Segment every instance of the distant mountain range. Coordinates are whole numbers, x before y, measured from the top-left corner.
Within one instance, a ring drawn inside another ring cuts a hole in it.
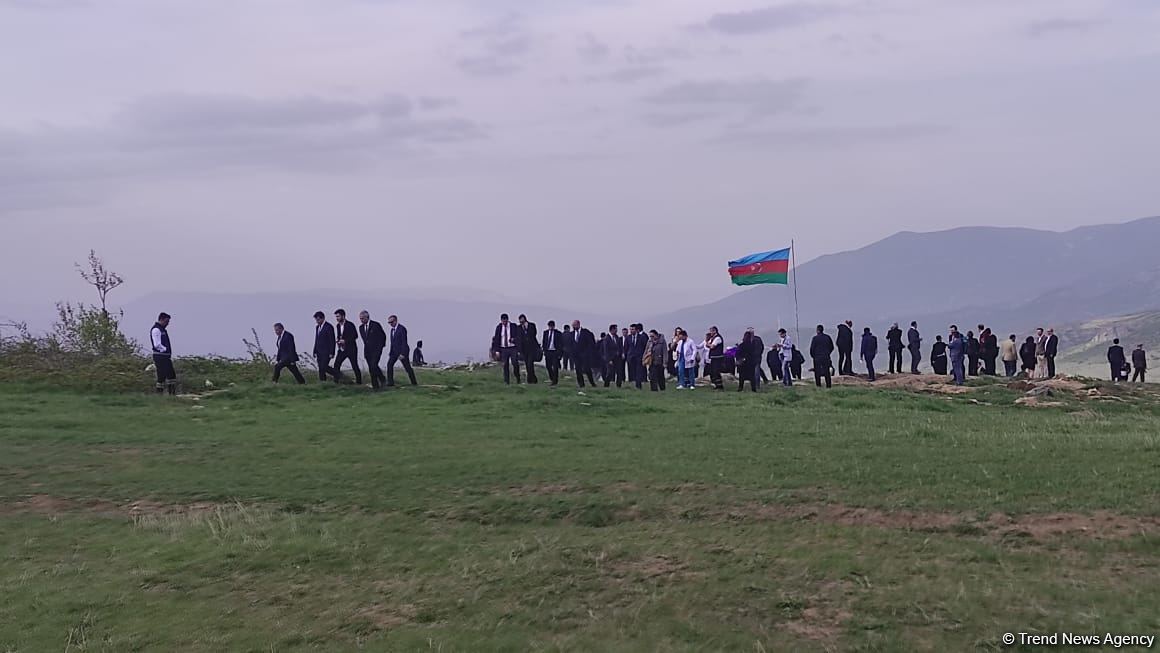
[[[797,268],[802,335],[807,336],[819,322],[831,330],[841,320],[852,319],[858,327],[870,326],[881,336],[893,321],[904,325],[915,319],[928,334],[943,333],[951,322],[970,329],[982,321],[1002,333],[1021,333],[1040,325],[1061,325],[1110,316],[1133,314],[1160,307],[1160,260],[1155,256],[1160,239],[1160,216],[1126,223],[1084,227],[1065,232],[1010,228],[968,227],[929,233],[902,232],[857,250],[820,257]],[[793,286],[755,286],[710,304],[690,307],[656,316],[647,322],[666,325],[679,324],[697,333],[715,323],[732,341],[749,325],[767,334],[794,322]]]

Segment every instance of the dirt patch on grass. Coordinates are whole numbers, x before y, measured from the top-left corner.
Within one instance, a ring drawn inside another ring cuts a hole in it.
[[[674,580],[702,576],[702,573],[691,571],[686,563],[672,556],[662,554],[647,557],[616,560],[608,566],[612,576],[618,578],[642,580],[657,579],[667,579]]]
[[[385,631],[414,623],[418,614],[418,610],[416,606],[410,604],[396,605],[373,604],[359,609],[350,617],[352,622],[367,624],[373,630]]]
[[[132,517],[163,515],[183,515],[208,513],[227,505],[213,502],[195,502],[183,504],[168,503],[146,499],[121,503],[100,499],[80,498],[67,498],[48,495],[34,495],[9,502],[0,502],[0,515],[31,514],[46,515],[67,514],[74,513]]]
[[[1107,511],[1098,511],[1090,514],[1072,513],[1054,513],[1013,516],[995,512],[985,519],[966,513],[910,511],[889,511],[832,504],[769,505],[751,504],[726,512],[726,518],[737,520],[815,521],[846,526],[956,533],[966,535],[982,535],[993,538],[1027,537],[1036,540],[1044,540],[1066,536],[1080,536],[1093,539],[1108,540],[1160,534],[1160,518],[1123,515]]]
[[[963,394],[971,392],[975,389],[969,386],[958,386],[947,383],[946,377],[932,374],[880,374],[872,385],[865,377],[852,375],[833,377],[833,384],[841,386],[868,387],[905,390],[913,392],[941,394]]]

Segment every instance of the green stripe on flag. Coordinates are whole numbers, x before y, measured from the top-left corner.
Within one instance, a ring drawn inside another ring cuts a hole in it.
[[[734,285],[742,286],[746,285],[775,284],[788,285],[788,273],[774,273],[772,274],[762,274],[743,276],[735,276],[732,280]]]

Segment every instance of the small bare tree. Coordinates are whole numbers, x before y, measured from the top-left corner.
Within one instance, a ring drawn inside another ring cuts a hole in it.
[[[123,284],[124,280],[119,274],[106,268],[102,259],[96,255],[95,250],[91,249],[88,258],[88,269],[83,268],[79,263],[75,264],[77,271],[86,282],[94,287],[99,297],[101,311],[103,315],[108,315],[107,304],[107,298],[110,292]]]
[[[136,341],[126,337],[120,328],[120,321],[123,317],[123,311],[118,311],[115,316],[108,311],[108,297],[111,292],[125,282],[120,275],[106,268],[103,260],[91,249],[87,269],[78,263],[75,267],[82,279],[96,290],[101,306],[89,306],[81,302],[74,307],[69,301],[57,303],[58,319],[53,328],[52,340],[63,350],[101,356],[131,355],[139,351]]]

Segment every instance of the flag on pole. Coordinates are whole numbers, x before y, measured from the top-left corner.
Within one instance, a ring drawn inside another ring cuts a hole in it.
[[[788,276],[791,248],[758,253],[729,262],[729,272],[733,285],[740,285],[775,284],[788,285]]]

